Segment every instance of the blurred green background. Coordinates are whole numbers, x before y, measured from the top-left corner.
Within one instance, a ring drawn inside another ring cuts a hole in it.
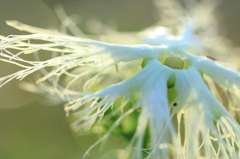
[[[69,123],[66,117],[62,106],[48,106],[41,103],[41,99],[36,95],[26,92],[18,88],[18,81],[15,80],[3,86],[0,91],[0,159],[71,159],[80,158],[89,146],[95,142],[98,137],[93,135],[88,135],[81,137],[76,137],[69,127]],[[87,30],[85,24],[88,19],[98,19],[105,23],[116,24],[118,31],[137,31],[145,28],[150,25],[154,24],[158,20],[154,18],[155,9],[152,0],[61,0],[0,0],[0,8],[1,12],[0,21],[0,35],[26,34],[6,25],[4,20],[16,20],[34,26],[49,29],[54,29],[59,28],[60,23],[54,11],[54,6],[61,3],[68,15],[79,15],[79,23],[82,30]],[[240,38],[239,34],[240,22],[240,1],[232,0],[223,0],[221,5],[217,9],[219,13],[222,34],[232,40],[236,46],[240,46]],[[20,68],[1,62],[0,63],[0,77],[18,70]],[[107,142],[106,149],[113,149],[123,147],[127,144],[121,139],[113,137],[108,144]],[[88,158],[99,158],[97,146]],[[26,58],[32,59],[31,55]]]

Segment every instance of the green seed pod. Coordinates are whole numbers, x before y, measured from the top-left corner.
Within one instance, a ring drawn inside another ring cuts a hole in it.
[[[146,58],[144,59],[143,60],[141,66],[143,69],[145,67],[150,60],[150,58]]]
[[[167,82],[168,89],[169,88],[170,88],[174,87],[176,79],[174,74],[172,75],[171,75]]]

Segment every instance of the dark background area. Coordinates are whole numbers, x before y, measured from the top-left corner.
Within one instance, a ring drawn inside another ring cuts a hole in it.
[[[81,158],[81,156],[86,149],[88,147],[97,140],[97,136],[86,136],[79,138],[75,137],[69,127],[69,123],[66,117],[62,106],[48,106],[41,104],[39,97],[36,95],[28,93],[18,88],[18,81],[15,80],[0,88],[0,159],[70,159]],[[61,3],[67,14],[71,15],[75,14],[80,16],[80,26],[83,30],[87,30],[85,23],[90,19],[98,19],[106,23],[114,23],[119,31],[137,31],[155,23],[154,12],[154,6],[151,0],[70,0],[0,0],[0,8],[1,12],[0,21],[0,35],[26,34],[8,26],[5,23],[6,20],[16,20],[26,24],[42,28],[51,29],[59,28],[59,22],[54,11],[54,6]],[[240,22],[240,1],[232,0],[223,0],[221,5],[217,9],[220,14],[220,25],[224,35],[233,41],[236,46],[240,46],[240,38],[239,34]],[[1,62],[0,63],[0,77],[18,70],[20,68]],[[124,142],[114,138],[109,147],[114,148],[114,145],[120,144]],[[87,158],[98,158],[97,155],[93,155]],[[96,147],[92,154],[99,152]]]

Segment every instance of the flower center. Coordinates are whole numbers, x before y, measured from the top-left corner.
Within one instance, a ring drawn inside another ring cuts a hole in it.
[[[171,56],[167,57],[164,63],[163,64],[171,68],[176,69],[184,69],[184,63],[185,63],[183,59],[176,55]]]

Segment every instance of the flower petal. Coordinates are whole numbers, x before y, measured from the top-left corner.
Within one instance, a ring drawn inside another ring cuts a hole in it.
[[[189,69],[181,71],[175,71],[176,79],[176,83],[175,88],[179,95],[176,100],[179,104],[181,108],[181,113],[178,114],[178,121],[183,115],[184,119],[185,130],[184,149],[189,158],[199,158],[203,155],[208,158],[219,157],[229,157],[236,158],[240,155],[238,151],[240,144],[240,128],[236,121],[232,118],[230,114],[225,110],[217,100],[211,93],[205,84],[199,72],[193,68],[189,68]],[[215,139],[218,143],[213,143]],[[181,106],[182,103],[185,106]],[[178,133],[182,133],[179,130]]]
[[[212,61],[205,59],[206,60],[202,59],[195,62],[194,63],[195,66],[201,71],[210,77],[219,85],[224,89],[229,91],[235,95],[239,98],[240,98],[240,75],[236,72],[227,68],[224,67]]]

